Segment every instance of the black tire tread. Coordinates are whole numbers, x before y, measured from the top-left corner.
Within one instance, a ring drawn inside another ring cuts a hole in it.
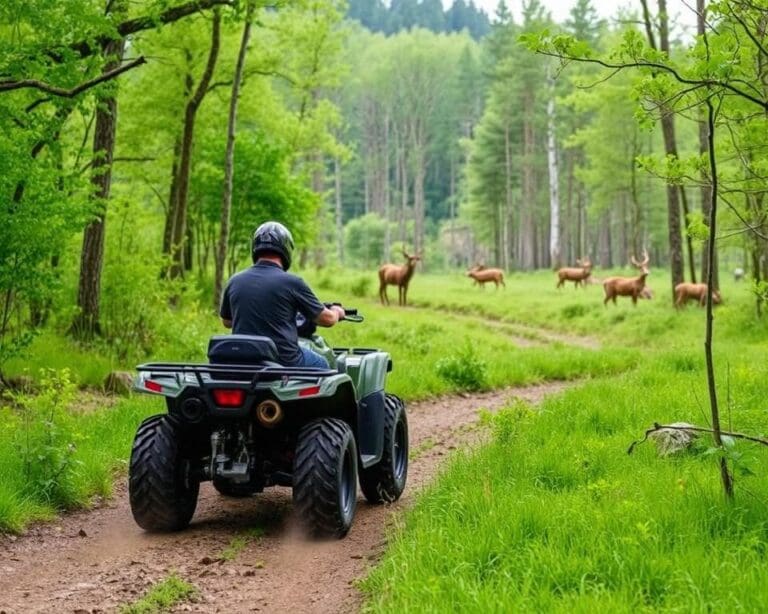
[[[407,418],[405,412],[405,404],[398,396],[387,393],[385,397],[384,446],[381,460],[373,466],[360,470],[360,487],[368,502],[375,504],[393,502],[399,499],[404,489],[407,476],[407,449],[406,456],[405,478],[402,485],[397,484],[394,473],[394,465],[392,441],[395,435],[395,428],[398,415],[402,411],[403,418],[406,422],[406,444],[407,442]]]
[[[185,485],[179,477],[179,432],[172,419],[166,415],[156,415],[144,420],[137,430],[132,449],[129,472],[129,496],[132,513],[138,525],[148,531],[175,531],[185,528],[189,523],[195,511],[199,490],[199,483],[195,482]]]
[[[351,525],[351,518],[344,519],[339,503],[339,483],[338,468],[344,452],[349,446],[354,457],[353,469],[356,473],[357,459],[356,443],[350,426],[342,420],[334,418],[323,418],[309,423],[302,428],[299,434],[294,461],[293,484],[293,500],[295,509],[308,530],[314,535],[343,537],[348,531]],[[356,487],[357,475],[351,476]],[[354,517],[354,502],[351,516]]]

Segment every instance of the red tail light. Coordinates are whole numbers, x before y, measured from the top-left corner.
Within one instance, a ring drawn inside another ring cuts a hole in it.
[[[163,390],[162,385],[154,381],[150,380],[145,380],[144,385],[147,390],[154,392],[161,393]]]
[[[245,389],[213,389],[212,392],[214,400],[217,406],[235,408],[243,405],[245,398]]]
[[[316,395],[320,392],[320,385],[315,385],[317,386],[313,386],[301,389],[298,393],[298,396],[301,397]]]

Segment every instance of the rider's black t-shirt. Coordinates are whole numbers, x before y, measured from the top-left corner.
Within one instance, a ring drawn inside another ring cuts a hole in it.
[[[262,260],[253,266],[234,275],[229,281],[223,293],[220,314],[223,319],[232,320],[234,334],[246,334],[270,337],[276,344],[281,363],[290,367],[300,363],[296,319],[297,311],[313,322],[325,307],[301,278],[286,272],[277,264]]]

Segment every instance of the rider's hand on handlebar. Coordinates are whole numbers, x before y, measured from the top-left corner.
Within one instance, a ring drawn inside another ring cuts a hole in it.
[[[330,306],[330,309],[336,313],[339,321],[343,320],[345,317],[345,311],[343,307],[339,305],[334,304]]]

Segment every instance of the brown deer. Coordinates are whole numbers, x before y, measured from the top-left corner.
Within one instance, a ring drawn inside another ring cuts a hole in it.
[[[588,257],[582,261],[581,259],[576,261],[578,267],[566,267],[560,268],[557,272],[559,280],[556,287],[559,288],[563,286],[566,281],[574,281],[574,288],[582,284],[586,287],[587,280],[591,274],[592,264]]]
[[[498,290],[499,283],[505,288],[504,275],[502,269],[492,268],[485,268],[483,265],[479,264],[467,271],[467,276],[471,277],[474,281],[473,285],[479,284],[483,289],[486,282],[493,282]]]
[[[389,301],[386,289],[387,285],[398,285],[399,297],[398,304],[405,306],[408,286],[410,280],[413,274],[416,264],[421,258],[421,254],[410,255],[403,249],[403,255],[407,260],[405,265],[385,264],[380,267],[378,272],[380,283],[380,288],[379,292],[381,303],[389,305]]]
[[[631,296],[633,304],[637,305],[637,300],[641,297],[645,288],[645,282],[649,273],[648,269],[643,266],[641,273],[638,277],[629,278],[623,277],[611,277],[604,280],[603,285],[605,296],[603,305],[607,305],[608,301],[611,300],[616,304],[616,296]]]
[[[705,306],[708,289],[708,285],[704,283],[697,283],[683,282],[675,285],[675,307],[679,308],[685,305],[690,298],[699,302],[700,306]],[[721,295],[716,289],[712,293],[712,300],[713,304],[721,304]]]

